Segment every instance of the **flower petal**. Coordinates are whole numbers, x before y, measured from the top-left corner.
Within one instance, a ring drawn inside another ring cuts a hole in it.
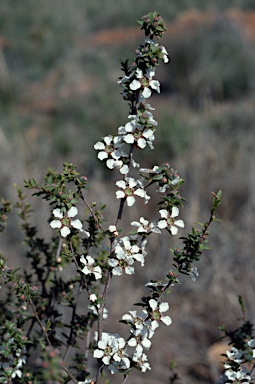
[[[160,85],[159,81],[155,80],[151,80],[150,83],[151,88],[152,88],[158,92],[159,94],[160,92]]]
[[[62,219],[63,217],[63,212],[60,212],[62,211],[58,208],[57,208],[52,211],[54,212],[52,212],[55,217],[58,218]]]
[[[174,206],[172,209],[171,217],[173,218],[178,216],[179,214],[179,208]]]
[[[132,134],[129,134],[125,135],[125,139],[124,137],[125,142],[129,144],[133,144],[135,140],[134,141],[134,136]]]
[[[108,158],[108,154],[104,151],[100,151],[102,152],[99,152],[97,158],[98,156],[98,159],[102,161],[103,160],[107,158]]]
[[[151,299],[152,300],[149,300],[150,307],[153,309],[151,310],[155,310],[157,307],[157,303],[155,299]]]
[[[161,321],[168,326],[172,323],[172,319],[168,316],[163,316],[162,318],[161,316]]]
[[[169,308],[169,304],[166,302],[164,302],[160,304],[159,307],[159,311],[162,312],[166,312]]]
[[[99,150],[104,150],[105,148],[105,144],[101,142],[97,142],[94,146],[94,149]]]
[[[132,196],[128,196],[127,199],[127,204],[128,206],[132,206],[135,202],[135,198]]]
[[[175,220],[174,224],[175,222],[175,226],[176,225],[182,228],[184,228],[184,224],[183,220]]]
[[[170,229],[170,231],[172,235],[176,235],[178,232],[178,228],[174,226],[171,226]]]
[[[67,215],[70,219],[71,218],[76,216],[78,212],[77,208],[74,206],[73,206],[68,210]]]
[[[51,228],[61,228],[62,224],[60,220],[54,220],[50,222],[50,224]]]
[[[125,197],[125,193],[122,191],[116,191],[116,197],[117,199],[124,198]]]
[[[76,229],[81,230],[82,228],[82,224],[80,220],[78,219],[74,220],[72,220],[71,223],[72,227],[74,227]]]
[[[131,90],[136,90],[140,88],[141,86],[141,84],[138,80],[134,79],[130,84],[130,86],[129,86]]]
[[[166,220],[159,220],[158,224],[158,228],[163,229],[167,227],[167,223]]]
[[[107,145],[110,145],[112,141],[112,136],[110,135],[105,137],[104,136],[104,140]]]
[[[168,218],[168,211],[166,209],[163,209],[159,210],[159,212],[161,216],[161,218]]]
[[[146,147],[147,141],[143,138],[139,138],[137,142],[138,146],[142,149],[144,149]]]
[[[124,180],[120,180],[116,182],[116,185],[121,188],[124,189],[126,188],[126,182]]]
[[[61,236],[63,237],[67,237],[71,232],[69,228],[65,226],[59,231],[61,232]]]
[[[150,97],[152,92],[151,91],[148,87],[145,87],[142,93],[143,97],[145,98],[149,98]]]
[[[129,169],[128,165],[123,165],[120,169],[120,173],[125,175],[128,174],[129,170]]]

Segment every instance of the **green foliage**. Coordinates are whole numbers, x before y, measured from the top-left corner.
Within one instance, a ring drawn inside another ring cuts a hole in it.
[[[0,204],[0,232],[3,232],[4,228],[5,228],[8,217],[7,214],[11,212],[12,207],[10,202],[2,198]]]
[[[163,33],[167,30],[164,24],[163,23],[161,16],[157,12],[153,12],[148,14],[137,20],[140,25],[142,25],[142,29],[145,31],[145,35],[150,37],[151,39],[154,36],[158,39],[162,37]]]
[[[87,178],[83,176],[78,178],[79,174],[75,169],[76,167],[72,164],[64,163],[64,167],[63,174],[58,174],[53,170],[49,170],[45,177],[45,183],[39,188],[35,180],[24,181],[24,187],[32,189],[39,189],[39,192],[34,193],[35,196],[42,196],[43,199],[51,201],[50,205],[51,204],[57,204],[58,208],[63,208],[63,211],[70,209],[73,205],[77,203],[79,198],[82,196],[82,190],[86,188]],[[68,183],[74,183],[76,187],[76,191],[67,190]]]

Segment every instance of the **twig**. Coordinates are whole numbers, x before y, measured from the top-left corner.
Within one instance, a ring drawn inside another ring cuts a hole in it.
[[[31,306],[35,317],[45,337],[49,346],[53,349],[53,347],[48,337],[47,331],[46,330],[42,323],[37,314],[36,309],[32,301],[32,299],[30,299],[29,302]]]
[[[84,196],[82,192],[81,193],[81,199],[83,200],[90,212],[98,226],[104,231],[105,231],[101,224],[99,222],[92,209]]]
[[[76,311],[76,303],[73,305],[72,316],[70,331],[69,336],[67,342],[68,344],[66,350],[64,354],[63,361],[67,360],[66,359],[72,344],[72,342],[74,331],[74,323]]]
[[[125,375],[125,377],[122,383],[123,384],[125,384],[128,378],[128,375]]]
[[[54,349],[50,341],[46,330],[37,314],[36,309],[32,301],[32,299],[30,299],[29,302],[31,306],[35,317],[38,323],[38,324],[42,331],[45,337],[48,344],[52,350]],[[73,376],[71,373],[68,368],[63,365],[63,368],[64,370],[68,375],[72,381],[76,384],[78,384],[78,382]]]

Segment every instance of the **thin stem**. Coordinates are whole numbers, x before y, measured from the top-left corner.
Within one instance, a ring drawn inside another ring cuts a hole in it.
[[[103,313],[107,296],[109,291],[111,278],[112,276],[111,272],[111,268],[109,268],[107,274],[106,281],[103,292],[102,297],[103,302],[98,311],[98,339],[97,341],[101,340],[102,336],[103,328]],[[126,199],[126,197],[120,199],[119,208],[116,221],[116,228],[118,228],[118,225],[122,217],[124,206]],[[104,367],[104,365],[101,359],[98,359],[98,366],[96,378],[96,384],[100,384],[101,382],[102,371]],[[136,94],[135,100],[132,101],[131,108],[131,114],[136,116],[137,112],[136,104],[139,100],[139,96],[140,92],[138,91]],[[129,166],[133,153],[134,146],[135,145],[131,144],[127,165]],[[114,250],[113,251],[114,238],[109,239],[111,242],[109,255],[111,256],[113,254]],[[100,225],[93,212],[86,201],[82,195],[82,198],[88,207],[96,222]],[[125,383],[127,377],[126,377],[123,383]]]
[[[31,306],[35,317],[38,323],[38,324],[42,331],[45,337],[48,344],[53,351],[53,347],[50,341],[46,330],[42,323],[37,314],[36,309],[33,303],[32,299],[30,299],[29,302]],[[63,364],[63,368],[64,370],[68,375],[72,381],[76,384],[78,384],[78,382],[73,376],[69,370],[70,369],[66,368]]]
[[[82,192],[81,193],[81,199],[82,199],[89,210],[95,221],[100,228],[104,231],[105,231],[104,229],[98,220],[93,211],[88,202],[84,196]]]
[[[90,342],[91,332],[91,328],[87,333],[86,337],[86,341],[85,354],[85,358],[87,361],[89,354],[89,348]]]
[[[48,336],[47,332],[45,328],[41,322],[37,314],[36,309],[33,303],[32,299],[30,299],[29,302],[31,306],[35,317],[45,337],[49,346],[52,348],[53,348],[51,343],[48,337]]]
[[[123,384],[125,384],[127,382],[128,376],[129,375],[125,375],[124,379],[122,383]]]
[[[63,241],[61,235],[59,238],[58,249],[57,247],[56,257],[56,261],[60,255],[61,250]]]
[[[72,315],[70,331],[69,336],[67,342],[68,343],[63,359],[63,361],[65,361],[70,350],[71,346],[73,342],[74,327],[74,323],[76,311],[76,302],[73,306]]]
[[[125,196],[124,198],[121,198],[118,212],[116,223],[116,229],[118,226],[118,224],[121,219],[122,219],[122,215],[124,206],[126,200]]]
[[[102,371],[104,366],[104,365],[101,360],[102,359],[98,359],[98,366],[96,378],[96,384],[100,384],[101,382]]]
[[[109,291],[111,278],[111,270],[109,267],[107,274],[105,286],[104,285],[104,290],[102,296],[103,303],[102,304],[98,310],[98,336],[97,341],[101,340],[102,339],[103,325],[103,313],[107,296]],[[101,359],[98,359],[98,366],[96,378],[96,384],[100,384],[101,380],[102,372],[104,365]],[[113,239],[111,239],[110,252],[110,256],[113,252]]]
[[[252,380],[253,378],[254,373],[255,375],[255,365],[254,363],[252,370],[250,372],[250,376]]]

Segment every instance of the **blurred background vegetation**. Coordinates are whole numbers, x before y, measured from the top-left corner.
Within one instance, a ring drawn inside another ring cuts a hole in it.
[[[215,370],[207,355],[208,347],[220,338],[219,325],[224,324],[232,329],[239,325],[240,312],[237,295],[242,295],[247,307],[247,317],[253,322],[255,316],[254,301],[255,285],[254,281],[255,155],[254,147],[255,109],[255,1],[203,0],[127,0],[54,0],[32,1],[1,0],[0,8],[0,195],[10,200],[16,198],[13,183],[21,185],[23,180],[33,177],[40,181],[49,166],[61,170],[63,161],[76,163],[80,173],[88,176],[91,187],[88,198],[108,204],[108,217],[115,218],[117,210],[114,181],[117,176],[97,160],[93,144],[107,134],[115,134],[119,126],[127,123],[128,105],[122,100],[117,80],[121,74],[119,60],[132,59],[135,50],[144,37],[134,19],[156,9],[166,21],[168,31],[162,41],[171,55],[171,63],[159,68],[157,76],[162,86],[162,95],[153,96],[151,103],[156,109],[153,117],[160,123],[156,133],[155,151],[143,151],[141,162],[145,167],[168,161],[186,181],[182,189],[187,202],[181,214],[188,231],[194,223],[208,218],[211,200],[211,191],[223,190],[223,202],[218,214],[223,223],[214,225],[211,236],[212,250],[207,252],[198,267],[200,275],[196,283],[183,278],[183,284],[175,288],[169,300],[173,325],[158,332],[150,357],[154,369],[148,375],[133,374],[133,383],[170,383],[170,361],[175,360],[183,383],[213,383]],[[148,257],[148,265],[154,257],[154,276],[138,269],[133,281],[130,277],[124,280],[126,308],[118,305],[124,301],[117,296],[118,281],[113,282],[112,301],[108,306],[113,318],[117,320],[144,294],[143,284],[152,278],[161,278],[170,262],[168,237],[161,237],[160,242],[155,236]],[[0,246],[4,257],[10,258],[16,267],[23,263],[21,240],[14,217]],[[50,210],[45,210],[45,203],[32,199],[36,213],[33,219],[40,229],[42,237],[50,234],[47,222]],[[155,219],[155,210],[139,204],[138,208],[146,218]],[[136,217],[137,208],[131,208],[124,214],[127,224]]]

